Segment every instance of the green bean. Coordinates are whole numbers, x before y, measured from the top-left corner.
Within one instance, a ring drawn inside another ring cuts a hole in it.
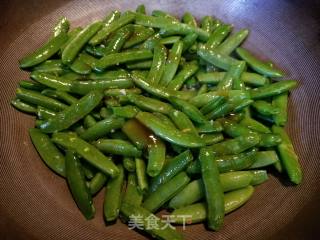
[[[211,112],[215,109],[217,108],[226,102],[226,101],[225,97],[221,96],[216,96],[218,97],[214,98],[211,100],[206,104],[201,107],[200,112],[203,114],[207,114]]]
[[[137,14],[135,20],[136,24],[140,24],[140,25],[163,29],[170,32],[174,32],[178,34],[186,35],[190,33],[195,33],[198,35],[199,39],[205,41],[208,39],[209,35],[208,33],[201,29],[196,27],[181,23],[170,20],[163,17],[156,17],[148,16],[140,14]]]
[[[271,104],[267,102],[262,100],[258,100],[253,103],[252,106],[257,112],[263,115],[269,116],[272,115],[279,113],[279,110],[275,107],[271,105]]]
[[[219,90],[230,90],[232,89],[239,90],[243,89],[243,84],[240,78],[243,71],[245,70],[246,66],[245,62],[242,61],[238,63],[240,64],[235,65],[231,65],[231,66],[228,72],[225,74],[223,79],[218,83],[217,88]]]
[[[91,115],[87,115],[84,119],[83,123],[85,128],[89,128],[91,127],[97,123],[96,119]]]
[[[89,74],[88,78],[92,80],[111,80],[109,81],[116,79],[130,79],[130,76],[128,72],[122,69],[118,69],[120,70],[112,70],[105,72],[101,73],[97,73],[93,72]]]
[[[32,67],[39,64],[43,62],[51,57],[59,51],[61,46],[67,41],[68,37],[66,32],[62,30],[59,34],[55,35],[48,40],[44,45],[32,53],[23,58],[19,61],[19,66],[22,68],[27,68]]]
[[[80,80],[84,79],[84,76],[76,73],[72,71],[65,73],[60,76],[62,80],[63,79],[65,81],[71,81]]]
[[[263,75],[270,77],[283,77],[283,72],[279,70],[274,68],[258,59],[254,56],[247,50],[243,48],[239,47],[236,50],[236,52],[239,56],[242,59],[247,62],[248,65],[257,72]]]
[[[196,76],[199,82],[203,83],[212,84],[217,84],[222,81],[226,74],[226,72],[209,72],[207,73],[203,72],[199,72]],[[243,72],[240,78],[242,82],[249,85],[258,87],[262,86],[266,83],[267,79],[266,77],[255,73],[245,72]]]
[[[52,136],[52,140],[53,142],[62,146],[66,148],[71,149],[75,151],[82,157],[102,172],[112,177],[116,177],[119,173],[117,166],[112,162],[111,158],[107,157],[103,154],[96,148],[90,144],[81,139],[74,134],[70,133],[65,133],[59,132],[61,133],[54,133]]]
[[[142,207],[127,203],[123,203],[121,206],[121,214],[125,217],[127,221],[133,222],[135,224],[140,224],[141,228],[152,236],[158,238],[158,239],[169,240],[182,240],[183,238],[182,234],[179,233],[175,230],[171,228],[166,227],[165,223],[156,216],[154,215],[150,212]],[[157,227],[158,228],[151,228],[147,226],[149,226],[150,218],[152,218]],[[138,216],[142,217],[139,219],[133,216]]]
[[[156,43],[154,47],[154,54],[152,64],[147,78],[150,83],[153,84],[157,85],[160,81],[163,75],[166,68],[166,59],[167,55],[166,48],[160,43]]]
[[[135,15],[133,12],[127,11],[119,18],[113,21],[109,24],[107,24],[104,26],[90,39],[89,44],[94,45],[96,45],[100,43],[110,35],[111,33],[133,21],[134,21],[135,17]]]
[[[246,150],[255,146],[259,143],[260,139],[259,135],[255,133],[251,133],[249,134],[240,136],[236,138],[217,143],[211,146],[210,145],[210,150],[217,154],[222,155],[234,154],[238,154]]]
[[[218,166],[219,172],[222,173],[232,171],[237,171],[249,168],[255,161],[254,157],[257,150],[256,149],[252,149],[252,150],[242,153],[234,155],[226,155],[218,157],[217,157],[216,161]],[[190,165],[187,170],[188,175],[189,174],[199,174],[201,170],[200,169],[200,165],[199,161],[195,161],[190,164]]]
[[[139,158],[135,158],[136,168],[136,173],[138,184],[139,189],[142,193],[146,193],[147,192],[149,187],[148,184],[146,170],[146,165],[143,159]]]
[[[128,175],[126,191],[123,197],[122,203],[128,203],[134,206],[140,206],[142,202],[143,198],[143,197],[142,193],[138,190],[137,181],[135,173],[129,173]]]
[[[145,148],[147,148],[148,145],[150,140],[150,137],[154,137],[154,136],[151,131],[135,119],[130,119],[122,126],[122,130],[127,136],[136,146],[137,148],[141,150]]]
[[[77,102],[78,100],[78,99],[67,93],[62,91],[49,89],[45,89],[40,93],[42,94],[49,97],[56,98],[65,102],[68,104],[72,104]]]
[[[162,170],[159,175],[156,176],[151,179],[149,189],[149,193],[151,193],[156,192],[158,188],[162,185],[167,182],[179,173],[187,168],[190,163],[193,159],[193,157],[190,151],[191,150],[186,150],[172,159],[166,164]]]
[[[283,126],[286,124],[287,120],[287,113],[288,97],[288,93],[284,93],[277,96],[274,96],[272,100],[272,106],[273,106],[278,109],[278,113],[274,114],[273,117],[274,121],[277,126]]]
[[[255,120],[250,117],[245,117],[244,119],[240,121],[240,125],[242,125],[254,131],[261,133],[271,133],[270,129],[261,123]]]
[[[211,120],[204,123],[205,124],[200,124],[196,126],[198,132],[201,133],[212,133],[221,132],[223,129],[222,125],[219,122]]]
[[[212,30],[214,30],[223,24],[221,20],[214,18],[213,23]]]
[[[47,60],[34,67],[32,70],[34,71],[46,73],[50,73],[58,75],[61,74],[66,71],[66,70],[61,60],[59,59],[60,60],[53,59],[55,60]]]
[[[201,173],[204,189],[206,200],[207,211],[208,211],[207,221],[209,229],[215,230],[219,230],[222,226],[224,217],[224,200],[222,186],[220,181],[218,167],[215,161],[214,162],[215,157],[213,153],[209,150],[201,147],[199,155],[199,159],[201,167]]]
[[[90,191],[86,183],[84,174],[79,160],[74,152],[69,150],[66,155],[66,162],[65,160],[67,181],[74,199],[77,205],[87,220],[92,219],[95,214],[95,208],[93,204],[93,201],[91,196]]]
[[[107,42],[106,45],[105,49],[103,49],[103,56],[110,55],[108,54],[120,52],[122,48],[125,48],[126,44],[128,39],[132,36],[134,29],[133,25],[129,24],[121,28],[114,33]]]
[[[144,112],[140,112],[136,115],[136,119],[148,128],[152,130],[156,135],[172,143],[182,146],[189,147],[194,148],[192,147],[197,147],[204,146],[205,144],[198,136],[188,133],[184,133],[161,122],[161,120],[152,114],[150,113]]]
[[[61,17],[58,22],[54,28],[53,35],[56,36],[57,36],[63,33],[67,33],[69,30],[70,23],[69,22],[66,17]]]
[[[198,95],[189,100],[190,103],[199,108],[202,107],[208,103],[212,101],[220,99],[222,94],[216,91],[209,91],[209,92]]]
[[[136,11],[138,13],[142,14],[146,14],[146,12],[145,5],[143,4],[141,4],[137,6]]]
[[[142,205],[142,207],[143,207],[151,212],[154,212],[158,210],[163,204],[169,200],[181,190],[189,183],[190,179],[185,172],[181,172],[174,177],[170,180],[159,187],[156,192],[151,193],[145,200]]]
[[[170,126],[174,128],[176,127],[175,123],[167,116],[161,113],[156,112],[152,113],[164,122],[164,123],[169,125]],[[180,116],[178,116],[176,116],[175,119],[179,119],[179,117],[182,115],[179,114],[177,115],[180,115]],[[173,111],[174,112],[176,111],[174,110],[168,114],[172,115]],[[179,128],[178,125],[177,127]]]
[[[180,36],[172,36],[164,38],[163,38],[159,40],[159,43],[165,45],[170,45],[175,43],[179,41],[180,40]]]
[[[41,130],[46,133],[51,133],[62,130],[66,129],[81,119],[86,115],[92,111],[101,101],[103,96],[101,92],[97,91],[92,91],[70,106],[66,108],[55,116],[44,123],[40,127]]]
[[[131,63],[131,62],[126,64],[126,67],[129,69],[150,69],[152,66],[153,61],[151,60],[146,60],[144,61],[135,62]]]
[[[276,170],[280,173],[284,172],[283,171],[283,167],[280,161],[276,162],[273,164],[273,165]]]
[[[223,24],[214,29],[214,30],[210,35],[208,40],[206,44],[206,47],[209,49],[213,49],[217,47],[228,35],[232,30],[232,25],[227,24]]]
[[[141,90],[138,88],[132,88],[130,89],[108,89],[104,91],[105,96],[109,96],[114,97],[124,96],[128,94],[141,94]]]
[[[154,34],[154,30],[152,28],[148,28],[138,25],[133,25],[133,33],[131,37],[125,42],[124,46],[125,50],[126,48],[130,48],[143,42],[153,35]]]
[[[253,173],[252,174],[253,176],[252,182],[251,180],[251,185],[258,185],[268,180],[268,178],[267,171],[265,170],[253,170],[249,172]]]
[[[229,70],[232,65],[236,65],[239,64],[239,60],[236,60],[235,58],[225,55],[223,55],[214,50],[210,50],[210,49],[203,46],[199,47],[197,52],[198,56],[207,62],[208,62],[219,68],[220,68],[224,70]]]
[[[124,119],[122,118],[109,117],[98,122],[94,125],[85,130],[80,136],[83,139],[87,141],[92,141],[96,140],[101,137],[105,136],[105,135],[113,130],[121,128],[124,123]]]
[[[208,90],[208,86],[205,84],[201,85],[201,86],[198,91],[197,94],[198,95],[200,95],[207,92]]]
[[[18,82],[20,87],[28,90],[41,91],[46,88],[47,88],[46,86],[36,82],[26,80],[22,80]]]
[[[80,161],[81,163],[82,168],[85,176],[87,180],[92,180],[95,175],[97,171],[94,167],[87,162],[85,161]],[[87,184],[89,187],[88,181]]]
[[[205,195],[203,183],[202,179],[198,179],[191,182],[181,191],[169,202],[169,207],[174,209],[178,209],[189,205],[199,201],[203,199]],[[224,192],[232,191],[249,186],[253,178],[253,174],[249,171],[240,171],[238,172],[232,172],[220,174],[219,176],[222,188]],[[215,186],[210,186],[213,188]]]
[[[177,224],[192,224],[196,223],[203,222],[207,219],[208,211],[205,203],[197,203],[196,204],[190,205],[176,210],[171,213],[170,218],[171,221]],[[254,189],[252,186],[247,186],[247,187],[233,191],[224,194],[224,213],[227,214],[242,206],[244,204],[249,200],[253,193]]]
[[[205,31],[209,33],[211,33],[211,32],[213,28],[213,21],[214,21],[211,16],[204,16],[201,21],[201,28]]]
[[[183,53],[190,49],[196,42],[198,35],[195,33],[189,33],[191,34],[187,34],[181,41],[183,42],[183,49],[182,51]]]
[[[81,74],[85,75],[90,73],[91,71],[91,67],[81,59],[81,52],[75,60],[74,60],[70,66],[70,69],[75,72],[79,74]]]
[[[102,26],[102,22],[98,21],[89,25],[80,32],[79,33],[65,48],[62,53],[61,57],[64,64],[70,64],[75,58],[84,45],[91,39]]]
[[[258,151],[260,152],[256,152],[255,157],[255,162],[250,166],[250,170],[251,169],[259,168],[274,164],[275,162],[279,161],[278,155],[277,155],[275,151]]]
[[[197,22],[193,15],[189,12],[185,12],[183,16],[182,17],[182,22],[194,27],[197,27]]]
[[[120,155],[128,157],[140,157],[141,155],[142,154],[140,150],[139,150],[129,142],[124,140],[116,139],[100,139],[96,141],[95,146],[101,151],[105,153],[111,154]]]
[[[85,47],[85,51],[89,54],[95,57],[100,58],[105,55],[105,46],[103,45],[91,46],[93,45],[86,45]]]
[[[62,53],[65,48],[82,30],[82,27],[77,27],[73,29],[67,33],[67,41],[66,41],[62,44],[60,48],[59,55],[61,56]]]
[[[33,143],[41,158],[49,168],[53,170],[53,171],[61,176],[65,177],[66,176],[65,167],[65,159],[63,155],[62,154],[51,141],[49,137],[45,134],[42,133],[39,129],[31,128],[29,130],[29,134]]]
[[[132,158],[128,157],[124,157],[123,160],[123,165],[126,170],[131,173],[135,173],[136,169],[135,162]]]
[[[118,53],[113,53],[105,56],[98,60],[94,65],[94,69],[99,72],[102,72],[105,68],[122,63],[124,63],[132,61],[143,60],[152,58],[153,56],[152,52],[151,52],[147,50],[133,50],[135,51],[130,51]]]
[[[159,175],[164,166],[165,162],[166,151],[166,147],[164,143],[159,139],[154,139],[152,143],[148,145],[148,157],[147,170],[147,174],[152,177]]]
[[[39,119],[46,120],[51,118],[56,115],[56,112],[50,110],[40,106],[38,106],[36,110],[37,116]]]
[[[17,99],[19,99],[24,102],[31,104],[42,106],[54,111],[59,111],[64,109],[68,106],[54,99],[44,96],[38,92],[21,88],[17,88],[19,89],[16,89],[16,95]]]
[[[121,204],[122,196],[122,189],[124,182],[124,171],[123,167],[120,164],[116,166],[119,170],[119,175],[114,178],[109,180],[106,186],[106,189],[104,201],[104,217],[107,222],[113,221],[116,220],[119,214]]]
[[[298,184],[301,182],[302,178],[302,174],[301,167],[299,162],[298,157],[295,152],[291,141],[289,137],[283,128],[273,125],[272,128],[273,133],[276,133],[280,135],[282,139],[282,143],[277,146],[277,151],[278,151],[281,163],[285,170],[291,182]]]
[[[201,133],[200,138],[203,139],[206,145],[210,145],[220,142],[224,139],[223,135],[220,133],[210,133],[212,134],[206,133],[208,134],[202,134]]]
[[[88,183],[89,188],[92,196],[98,193],[103,187],[107,181],[107,179],[108,179],[106,175],[100,172],[97,172],[93,178]]]
[[[230,36],[216,48],[216,51],[224,55],[230,55],[245,39],[248,35],[249,34],[249,30],[247,29],[241,29],[241,30],[234,34]]]
[[[76,81],[72,83],[69,90],[70,92],[79,94],[83,95],[87,94],[91,91],[97,90],[101,90],[119,88],[129,88],[133,87],[133,83],[131,79],[129,78],[117,78],[119,79],[107,80],[109,79],[103,80],[98,80],[80,81]]]
[[[195,74],[199,67],[198,66],[196,63],[197,62],[191,62],[190,63],[186,63],[183,67],[173,79],[168,83],[167,88],[170,89],[174,90],[178,90],[183,86],[184,82],[194,74]]]
[[[172,79],[173,79],[178,68],[182,52],[183,48],[183,42],[181,41],[179,41],[174,44],[173,45],[169,52],[166,64],[165,63],[164,71],[162,77],[159,84],[165,86],[169,84]]]
[[[176,127],[181,131],[185,133],[189,133],[194,135],[199,136],[198,133],[197,129],[195,127],[192,122],[187,115],[182,112],[177,110],[174,110],[169,113],[169,116],[174,123]],[[167,123],[163,121],[165,124]],[[170,125],[171,127],[173,126],[171,125]]]
[[[156,86],[152,85],[144,80],[142,76],[138,72],[134,71],[133,71],[131,76],[134,82],[137,86],[141,88],[147,92],[160,98],[164,98],[167,99],[172,96],[175,96],[181,99],[188,99],[194,96],[194,92],[190,91],[177,91],[171,90],[161,86]]]
[[[176,108],[182,111],[195,122],[200,123],[200,124],[203,123],[207,122],[206,118],[204,116],[200,111],[200,110],[190,103],[186,101],[172,97],[170,100]]]
[[[118,117],[129,118],[134,118],[136,115],[140,110],[136,107],[131,105],[126,105],[128,106],[118,107],[112,107],[113,114]]]
[[[12,101],[10,102],[12,106],[13,106],[17,109],[26,113],[34,114],[37,113],[37,108],[24,102],[19,99],[12,99],[14,100],[10,100]]]
[[[107,109],[106,107],[103,107],[101,108],[99,113],[102,118],[103,119],[107,119],[105,118],[111,117],[111,116],[113,113],[111,109]]]
[[[64,79],[61,77],[56,76],[48,73],[46,73],[36,72],[36,71],[31,73],[30,77],[34,80],[38,82],[51,88],[57,89],[63,91],[69,91],[70,88],[72,84],[72,82]]]
[[[134,104],[138,106],[140,108],[147,111],[158,112],[165,114],[169,114],[173,109],[169,104],[162,102],[159,100],[154,99],[135,94],[129,94],[128,97],[129,101]]]

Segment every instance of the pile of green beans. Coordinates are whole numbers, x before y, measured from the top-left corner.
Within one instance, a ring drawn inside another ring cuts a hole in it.
[[[153,214],[162,209],[173,210],[168,218],[176,224],[206,223],[208,229],[217,231],[223,227],[224,217],[247,202],[253,194],[255,186],[268,180],[267,170],[279,171],[294,184],[302,182],[302,171],[292,143],[284,129],[288,118],[287,112],[289,91],[296,87],[297,82],[293,80],[283,80],[284,73],[268,61],[261,60],[248,50],[240,46],[248,36],[249,30],[245,29],[232,33],[233,26],[214,17],[204,16],[200,23],[187,11],[181,20],[160,10],[153,11],[151,15],[146,15],[145,6],[141,5],[134,11],[112,11],[104,19],[71,30],[69,21],[63,16],[54,28],[51,37],[42,47],[20,60],[20,68],[30,73],[30,80],[21,80],[11,103],[15,108],[36,117],[35,127],[29,130],[30,137],[43,162],[57,174],[66,179],[76,204],[87,220],[95,216],[94,196],[105,187],[104,217],[107,222],[114,222],[120,215],[122,220],[141,224],[140,228],[158,239],[182,239],[182,235],[171,228],[164,228],[164,222]],[[151,216],[161,228],[149,229],[147,219]],[[133,214],[143,217],[140,222],[131,218]]]

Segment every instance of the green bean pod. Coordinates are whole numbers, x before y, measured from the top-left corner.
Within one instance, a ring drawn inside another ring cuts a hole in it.
[[[154,192],[148,195],[148,196],[143,203],[142,206],[143,207],[151,212],[154,212],[161,208],[163,204],[167,202],[169,200],[181,190],[189,183],[190,179],[185,172],[181,172],[174,177],[170,180],[159,187],[156,192]]]
[[[279,161],[279,159],[277,153],[274,151],[270,150],[268,151],[262,151],[256,152],[255,157],[254,155],[255,160],[253,164],[250,167],[250,169],[260,168],[271,165]]]
[[[53,59],[51,60],[47,60],[41,63],[33,68],[32,67],[32,71],[42,72],[45,73],[49,73],[57,75],[64,73],[66,71],[65,67],[60,59],[59,60]]]
[[[169,52],[166,64],[165,63],[164,71],[162,77],[160,81],[160,85],[167,86],[174,77],[179,65],[183,48],[183,42],[181,41],[177,41],[172,47]]]
[[[82,48],[95,34],[102,26],[102,22],[98,21],[89,25],[80,32],[79,33],[65,48],[62,53],[61,57],[64,64],[71,64],[79,52]]]
[[[105,153],[111,154],[120,155],[127,157],[140,157],[141,155],[142,154],[140,150],[139,150],[129,142],[124,140],[116,139],[98,139],[100,140],[96,141],[95,146],[101,151]]]
[[[65,167],[65,159],[61,152],[56,147],[51,141],[49,137],[45,134],[42,133],[39,129],[31,128],[30,127],[29,132],[30,136],[33,143],[38,152],[42,159],[48,167],[61,176],[65,177],[66,176]]]
[[[126,170],[131,173],[135,173],[136,169],[135,162],[133,159],[133,158],[128,157],[124,157],[123,160],[123,165]]]
[[[218,168],[216,162],[214,161],[215,157],[209,149],[201,148],[199,155],[199,159],[201,167],[201,173],[204,189],[206,199],[207,213],[208,214],[207,219],[208,227],[213,230],[218,230],[222,227],[224,216],[224,199],[222,186],[220,181]]]
[[[223,24],[219,26],[210,34],[208,41],[206,43],[206,47],[209,49],[213,49],[217,47],[228,35],[232,30],[232,25],[227,24]]]
[[[98,150],[97,148],[81,139],[74,134],[70,133],[63,133],[54,133],[52,136],[52,140],[53,142],[62,146],[66,148],[71,149],[75,151],[86,160],[102,172],[112,177],[116,177],[119,173],[119,171],[115,164],[112,162],[111,158],[107,157]]]
[[[48,89],[44,89],[41,93],[42,94],[49,97],[56,98],[65,102],[68,104],[73,104],[77,102],[79,100],[66,92],[57,90]]]
[[[95,214],[95,209],[91,195],[90,191],[86,183],[84,174],[79,160],[74,151],[68,150],[66,155],[66,159],[65,164],[67,181],[73,197],[76,203],[80,210],[87,220],[92,219]]]
[[[165,124],[158,118],[154,115],[150,113],[144,112],[140,112],[136,115],[136,119],[148,128],[152,130],[156,135],[172,143],[182,146],[189,147],[193,148],[194,147],[198,147],[203,146],[206,144],[197,136],[189,133],[185,133],[180,131]]]
[[[128,174],[127,185],[126,190],[123,197],[122,203],[128,203],[134,206],[140,206],[142,202],[143,198],[143,196],[141,192],[139,191],[137,183],[137,179],[135,173],[130,173]]]
[[[196,204],[190,205],[176,210],[172,212],[169,219],[177,224],[192,224],[196,223],[203,222],[207,219],[208,215],[208,211],[205,203],[197,203]],[[240,189],[224,194],[224,213],[227,214],[235,210],[245,204],[249,200],[253,193],[254,189],[252,186],[249,186],[244,188]]]
[[[253,103],[252,106],[257,112],[263,115],[269,116],[272,115],[279,113],[279,110],[275,107],[271,105],[271,104],[267,102],[262,100],[258,100]]]
[[[157,85],[160,81],[164,73],[166,66],[166,62],[167,54],[165,46],[160,43],[156,43],[154,49],[154,54],[152,64],[147,78],[150,83],[153,84]]]
[[[242,29],[230,36],[216,48],[216,51],[224,55],[229,55],[245,40],[249,33],[249,30],[247,29]]]
[[[88,186],[90,190],[92,196],[98,193],[105,185],[105,182],[106,184],[108,178],[107,177],[104,173],[98,172],[97,172],[93,178],[88,182]]]
[[[151,28],[147,28],[143,26],[137,25],[133,25],[133,33],[129,39],[125,42],[124,47],[125,49],[133,47],[143,42],[153,35],[154,34],[154,30]]]
[[[81,119],[86,115],[92,111],[101,101],[103,96],[101,92],[97,91],[93,91],[83,97],[75,103],[65,109],[57,114],[52,118],[47,121],[40,126],[41,130],[46,133],[51,133],[62,130],[66,129]]]
[[[100,44],[103,40],[107,38],[111,33],[124,26],[133,21],[135,17],[135,15],[133,12],[127,11],[119,18],[104,26],[98,31],[97,31],[95,35],[90,39],[89,44],[94,45]]]
[[[279,154],[280,160],[291,182],[298,184],[301,182],[302,178],[302,174],[301,167],[299,162],[298,157],[295,152],[291,141],[289,137],[283,128],[274,125],[272,128],[273,133],[276,133],[280,135],[282,139],[282,143],[277,146],[277,150]]]
[[[38,106],[36,110],[37,112],[37,117],[42,120],[46,120],[51,118],[55,116],[56,114],[57,113],[46,108],[39,106]]]
[[[16,97],[22,101],[27,103],[30,104],[38,105],[49,109],[55,111],[60,111],[68,107],[64,104],[59,101],[56,100],[45,96],[36,91],[29,90],[21,88],[17,88],[16,91]]]
[[[139,189],[143,194],[147,192],[149,187],[148,181],[147,178],[146,169],[146,165],[143,159],[139,158],[135,158],[136,169],[136,173],[138,184]]]
[[[116,165],[119,170],[119,175],[114,178],[111,179],[107,182],[103,208],[104,208],[104,217],[107,222],[113,221],[116,220],[119,214],[121,204],[122,196],[122,189],[124,182],[124,170],[122,166],[123,165]]]
[[[282,71],[279,70],[272,67],[266,63],[258,59],[254,56],[247,50],[243,48],[238,47],[236,50],[236,52],[239,56],[242,59],[247,62],[248,65],[257,72],[266,76],[271,77],[283,77],[283,75]]]
[[[148,157],[147,170],[147,174],[152,177],[159,175],[164,166],[166,158],[166,147],[164,143],[159,139],[154,139],[152,143],[148,145]]]
[[[102,54],[104,56],[114,53],[120,52],[121,49],[126,47],[125,46],[125,45],[128,39],[132,36],[134,29],[133,25],[130,24],[123,27],[116,31],[114,35],[107,41],[105,49],[103,49]]]
[[[24,102],[19,99],[12,99],[14,100],[10,100],[12,101],[10,102],[12,106],[13,106],[20,111],[27,113],[33,114],[37,113],[37,108]]]
[[[182,112],[177,110],[174,110],[169,113],[169,115],[170,119],[174,122],[175,126],[180,130],[185,133],[190,133],[195,135],[199,137],[198,132],[194,125],[187,115]],[[167,122],[162,121],[165,123]]]
[[[26,80],[22,80],[18,82],[20,87],[28,90],[41,91],[45,89],[46,88],[47,88],[46,86],[36,82]]]
[[[145,97],[142,95],[132,94],[128,94],[130,95],[127,95],[130,102],[134,104],[143,110],[154,112],[159,112],[165,114],[169,114],[173,109],[170,105],[159,100],[151,98]]]
[[[194,74],[196,73],[196,72],[199,68],[198,64],[195,63],[195,62],[191,62],[183,65],[183,67],[169,83],[168,83],[167,87],[168,89],[177,90],[181,90],[179,89],[183,86],[184,82]]]
[[[273,116],[274,121],[277,126],[283,126],[286,124],[288,116],[287,112],[288,98],[288,93],[284,93],[277,96],[274,96],[272,100],[272,106],[273,106],[278,109],[278,112],[275,114]]]

